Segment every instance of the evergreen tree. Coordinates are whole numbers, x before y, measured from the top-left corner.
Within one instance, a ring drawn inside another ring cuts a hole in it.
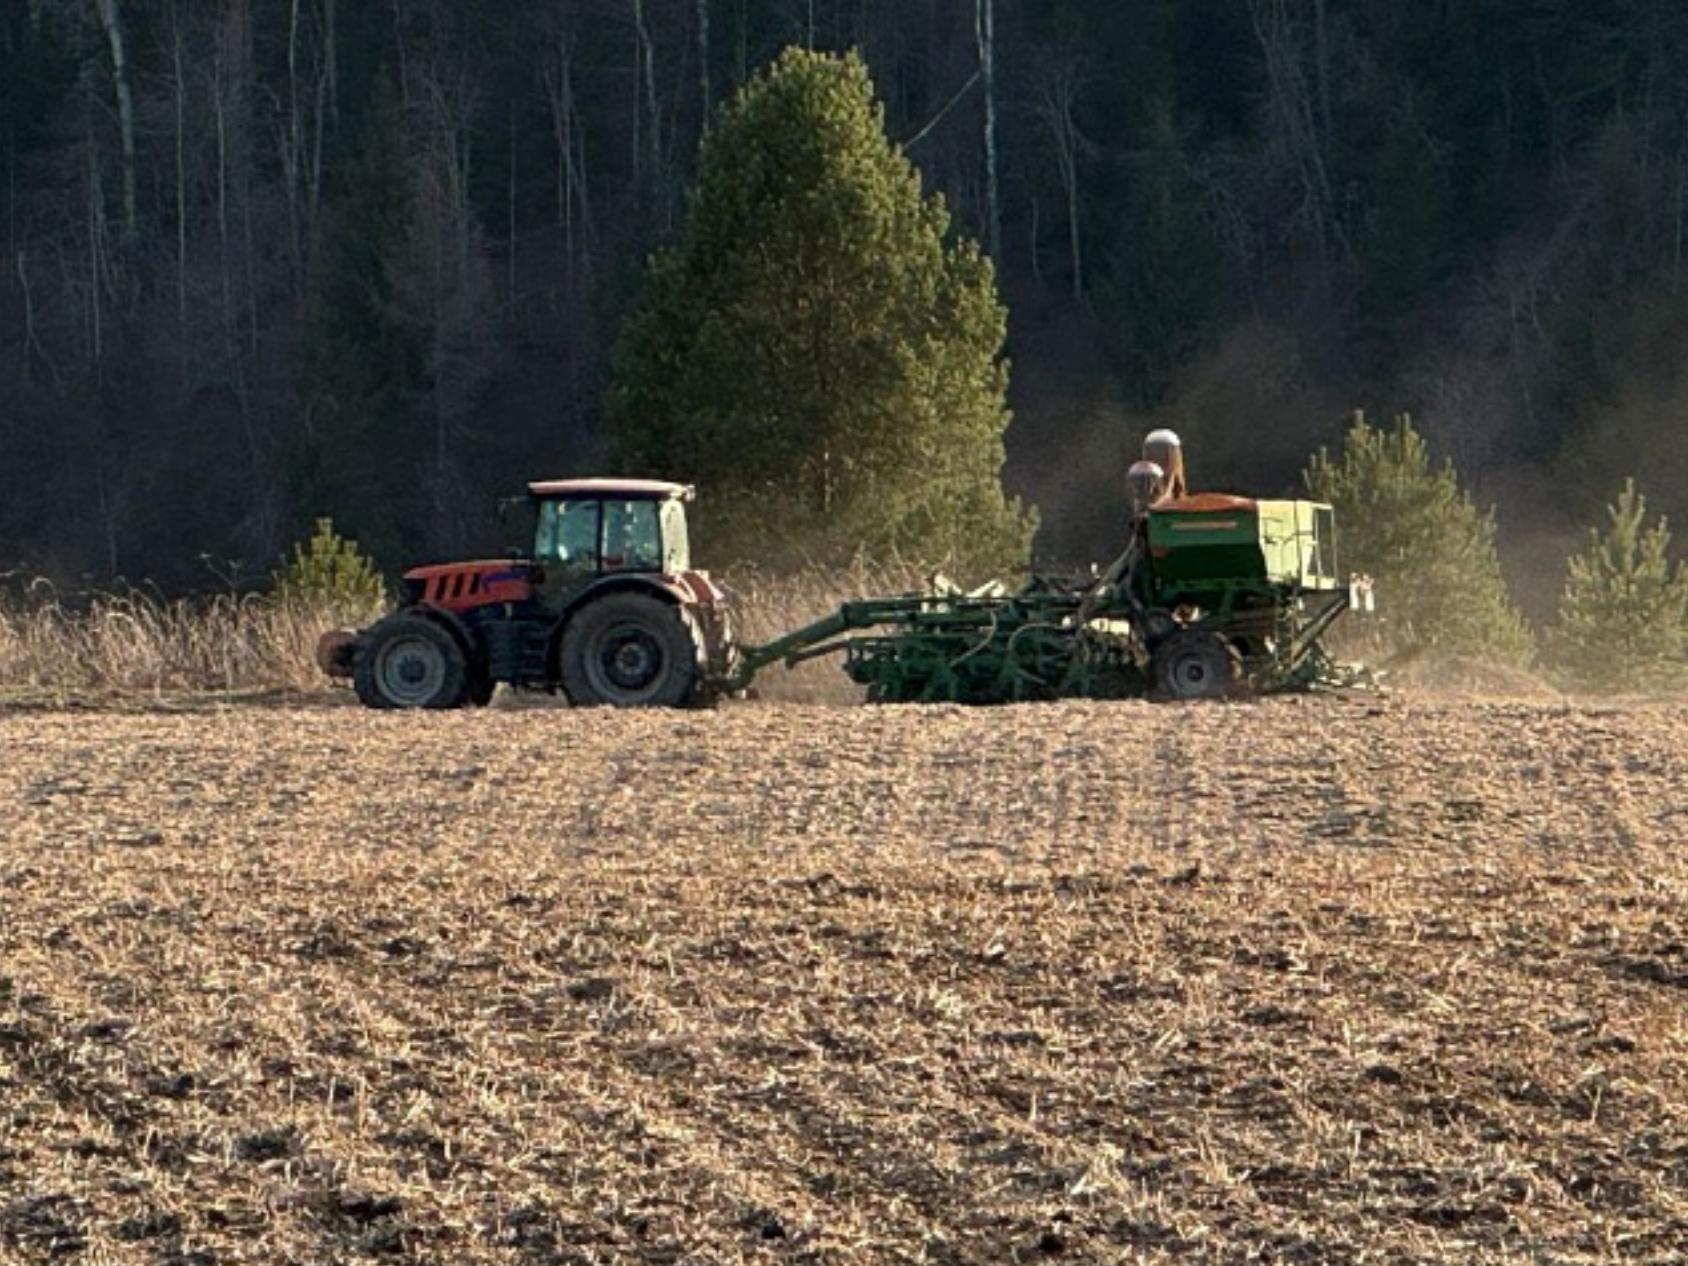
[[[889,140],[862,60],[789,49],[720,111],[703,143],[697,186],[678,245],[653,257],[618,346],[610,408],[619,460],[624,468],[698,481],[707,488],[699,521],[710,550],[768,561],[791,545],[821,560],[896,551],[991,565],[1024,564],[1035,520],[1000,488],[1008,368],[1000,358],[1006,323],[990,264],[972,243],[946,241],[950,218],[938,197],[922,197],[919,173]]]
[[[1404,414],[1388,432],[1371,426],[1357,413],[1337,459],[1321,448],[1303,474],[1310,495],[1336,508],[1339,555],[1346,570],[1372,575],[1379,585],[1379,600],[1400,651],[1428,648],[1524,666],[1533,658],[1533,638],[1508,595],[1495,547],[1493,515],[1479,511],[1459,484],[1450,462],[1434,467],[1424,441]]]
[[[1549,644],[1552,661],[1572,683],[1583,687],[1630,691],[1682,686],[1688,678],[1688,570],[1669,561],[1670,530],[1664,516],[1647,526],[1646,502],[1632,479],[1627,480],[1615,504],[1608,506],[1606,530],[1591,527],[1586,549],[1568,560],[1568,577]]]
[[[328,517],[318,518],[311,539],[295,544],[291,561],[272,575],[273,593],[280,603],[298,606],[324,606],[369,613],[378,612],[386,597],[385,584],[374,563],[360,552],[356,542],[339,535]]]

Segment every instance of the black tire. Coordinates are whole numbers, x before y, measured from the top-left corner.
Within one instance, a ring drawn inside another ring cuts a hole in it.
[[[1152,656],[1151,667],[1156,688],[1161,696],[1170,700],[1196,700],[1221,698],[1235,693],[1240,683],[1241,665],[1236,653],[1222,636],[1216,633],[1182,629],[1161,642]]]
[[[616,593],[592,601],[571,617],[560,640],[558,672],[566,695],[575,706],[678,707],[690,701],[698,681],[698,644],[690,622],[678,606],[644,594]]]
[[[451,633],[426,617],[400,614],[384,619],[359,640],[352,677],[357,694],[363,705],[378,709],[449,709],[461,706],[468,696],[470,675],[466,656]]]

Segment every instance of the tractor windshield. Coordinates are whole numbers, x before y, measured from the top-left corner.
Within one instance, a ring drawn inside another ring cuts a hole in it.
[[[591,573],[598,571],[600,504],[597,500],[576,500],[572,501],[546,501],[541,505],[536,534],[535,553],[537,561],[557,566],[566,574]]]
[[[663,563],[662,534],[659,519],[659,502],[642,498],[638,500],[612,500],[603,502],[603,529],[602,564],[605,571],[621,570],[649,572],[661,571]]]

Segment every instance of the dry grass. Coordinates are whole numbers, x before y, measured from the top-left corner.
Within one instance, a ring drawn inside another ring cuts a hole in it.
[[[144,591],[96,594],[76,603],[63,601],[49,588],[35,585],[22,599],[0,600],[0,689],[64,698],[113,693],[297,691],[320,689],[324,683],[313,659],[315,641],[325,629],[368,621],[374,611],[342,609],[327,603],[283,603],[255,596],[224,595],[206,599],[168,601]]]
[[[204,692],[314,692],[326,687],[312,657],[317,637],[326,629],[368,624],[379,611],[320,604],[280,603],[256,596],[167,601],[144,591],[93,595],[75,603],[64,601],[49,587],[40,584],[9,600],[0,593],[0,690],[63,701],[110,694]],[[930,573],[910,563],[831,570],[813,568],[782,576],[744,568],[724,577],[734,596],[740,633],[748,642],[767,641],[832,612],[843,600],[925,588]],[[769,695],[789,702],[859,702],[860,693],[828,660],[765,676]]]
[[[1673,709],[1417,703],[1397,698],[1181,708],[1082,704],[994,709],[733,706],[702,715],[529,712],[382,716],[345,708],[213,708],[197,714],[0,713],[0,1180],[0,1261],[133,1263],[1012,1263],[1678,1263],[1688,1256],[1688,869],[1678,843],[1688,791],[1688,715]]]

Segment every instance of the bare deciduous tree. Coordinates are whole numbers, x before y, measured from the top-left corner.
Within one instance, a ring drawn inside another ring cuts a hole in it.
[[[127,46],[119,0],[95,0],[96,9],[109,46],[120,134],[122,166],[123,229],[126,248],[133,245],[138,237],[138,221],[136,185],[135,115]]]
[[[1091,146],[1078,127],[1079,102],[1090,73],[1088,59],[1082,50],[1070,45],[1049,51],[1036,68],[1033,109],[1049,135],[1065,205],[1072,298],[1082,301],[1085,293],[1085,277],[1081,222],[1081,164]]]
[[[1328,90],[1322,74],[1317,85],[1310,83],[1307,72],[1306,29],[1298,13],[1302,0],[1248,0],[1250,17],[1267,76],[1270,126],[1266,140],[1298,174],[1302,197],[1299,213],[1328,280],[1328,252],[1333,236],[1333,196],[1325,153],[1326,139],[1318,122],[1323,94]],[[1319,0],[1316,40],[1326,40],[1323,3]]]
[[[984,141],[986,160],[986,212],[985,217],[987,250],[1000,267],[1001,242],[1000,231],[1000,207],[997,132],[997,111],[995,25],[995,0],[976,0],[975,16],[976,36],[983,87],[985,116]]]

